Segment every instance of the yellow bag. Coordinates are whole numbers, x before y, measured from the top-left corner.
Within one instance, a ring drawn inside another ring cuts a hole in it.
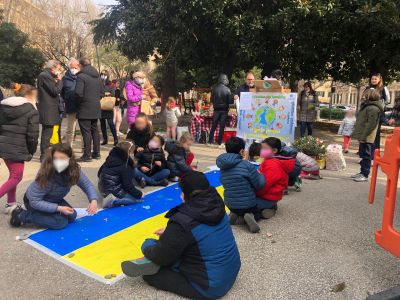
[[[59,125],[54,125],[53,127],[53,131],[52,135],[50,139],[50,144],[53,145],[58,144],[60,142],[59,137]]]
[[[115,97],[107,96],[105,97],[104,97],[100,100],[101,106],[101,110],[106,111],[110,111],[114,109],[115,105],[116,99]]]

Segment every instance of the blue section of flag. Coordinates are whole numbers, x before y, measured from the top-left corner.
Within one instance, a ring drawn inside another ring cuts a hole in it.
[[[148,195],[144,198],[144,202],[129,206],[103,210],[93,216],[90,216],[79,219],[62,230],[45,230],[37,233],[30,236],[30,239],[56,253],[63,256],[78,249],[129,227],[149,218],[156,216],[167,211],[181,203],[180,195],[181,191],[177,184],[175,184]],[[205,174],[213,187],[220,186],[219,172],[213,171]]]

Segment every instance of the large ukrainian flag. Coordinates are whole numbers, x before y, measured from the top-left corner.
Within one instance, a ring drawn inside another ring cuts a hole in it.
[[[104,283],[111,284],[124,277],[120,266],[122,261],[135,259],[143,257],[141,250],[141,245],[146,238],[157,238],[153,231],[166,226],[167,221],[164,217],[167,211],[181,203],[180,195],[181,191],[177,184],[175,184],[146,195],[144,202],[129,206],[103,210],[94,215],[81,218],[64,229],[60,230],[44,230],[33,234],[25,241],[29,244],[75,269],[87,275]],[[212,171],[205,174],[213,187],[217,187],[221,194],[222,188],[219,179],[219,172]]]

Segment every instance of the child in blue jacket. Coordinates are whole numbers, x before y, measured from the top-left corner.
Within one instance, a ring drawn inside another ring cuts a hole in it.
[[[242,158],[245,147],[245,141],[238,137],[231,137],[225,144],[227,153],[223,154],[218,157],[216,162],[221,171],[220,179],[224,189],[224,199],[227,206],[231,212],[229,217],[232,225],[237,224],[239,217],[243,217],[246,224],[252,233],[258,232],[260,228],[257,222],[261,217],[261,213],[257,208],[257,204],[255,191],[262,189],[265,184],[265,179],[263,175],[259,173],[254,165],[248,161]]]

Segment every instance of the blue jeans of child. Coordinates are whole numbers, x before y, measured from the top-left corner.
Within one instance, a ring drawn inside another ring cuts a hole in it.
[[[312,136],[312,129],[313,131],[312,124],[313,126],[312,122],[302,122],[304,121],[300,122],[300,133],[302,138],[303,136],[304,138],[305,134],[307,128],[308,134],[310,136]]]
[[[268,209],[277,209],[277,201],[270,201],[259,198],[256,199],[257,204],[257,208],[261,210]]]
[[[135,179],[139,181],[140,180],[143,178],[144,178],[147,185],[154,186],[160,181],[168,178],[170,174],[170,170],[168,169],[163,169],[154,174],[150,176],[149,176],[145,174],[137,168],[136,167],[134,175]]]
[[[359,146],[359,156],[361,159],[360,164],[361,168],[360,173],[366,177],[368,178],[368,177],[370,173],[371,165],[371,161],[373,157],[373,152],[374,144],[370,143],[360,143]]]
[[[22,223],[27,224],[34,224],[44,228],[55,229],[61,229],[65,227],[70,223],[74,222],[77,216],[77,212],[74,210],[73,214],[69,215],[65,215],[58,212],[50,213],[44,212],[34,209],[29,205],[29,201],[25,194],[24,199],[24,204],[26,209],[20,215],[20,219]],[[72,207],[67,201],[63,200],[57,205],[61,206],[65,206]]]

